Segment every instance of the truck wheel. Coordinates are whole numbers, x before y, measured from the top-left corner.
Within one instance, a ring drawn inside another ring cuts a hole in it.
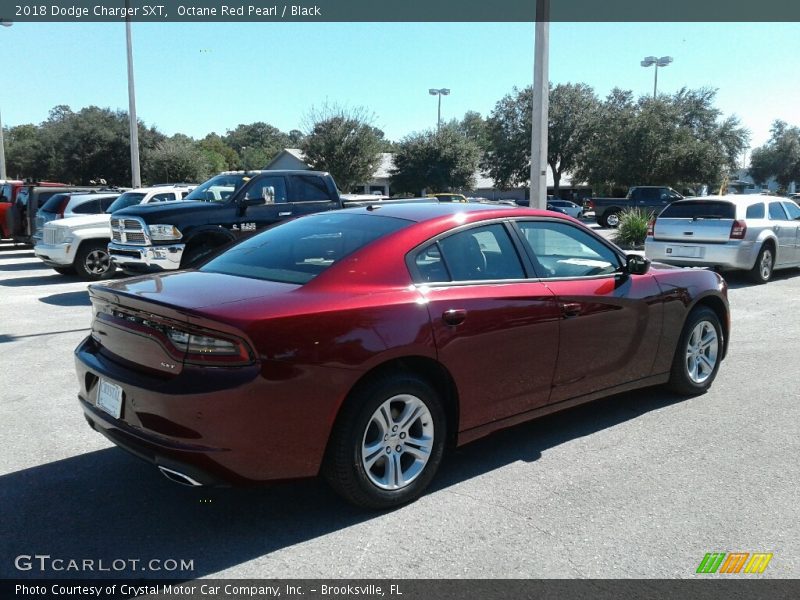
[[[116,270],[107,248],[107,242],[101,242],[95,241],[82,244],[76,255],[74,266],[75,271],[80,279],[92,281],[106,279],[112,277]]]
[[[218,247],[208,242],[204,242],[198,245],[190,247],[185,253],[182,258],[180,266],[180,269],[193,268],[199,265],[202,261],[213,253]]]
[[[619,211],[614,211],[604,216],[605,225],[612,228],[616,228],[620,225],[620,220]]]
[[[67,266],[63,267],[53,267],[56,272],[62,275],[75,275],[76,272],[74,267],[70,266]]]
[[[436,393],[426,381],[412,374],[401,373],[391,376],[374,379],[352,394],[339,417],[332,433],[322,473],[332,488],[351,503],[370,509],[389,509],[412,501],[420,496],[433,478],[442,459],[446,434],[446,420],[441,401]]]

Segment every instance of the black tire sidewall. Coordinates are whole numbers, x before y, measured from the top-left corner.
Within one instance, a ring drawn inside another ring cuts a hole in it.
[[[86,270],[85,265],[85,261],[90,253],[97,250],[103,250],[108,254],[107,244],[95,242],[90,242],[81,246],[77,252],[75,262],[73,266],[76,273],[81,279],[95,281],[105,279],[112,277],[116,270],[115,266],[109,255],[109,267],[103,274],[93,274]]]
[[[722,361],[724,342],[722,326],[716,313],[710,308],[703,306],[692,310],[685,323],[674,356],[670,381],[670,386],[673,390],[686,395],[697,395],[705,393],[711,386],[717,375]],[[703,383],[699,384],[692,381],[689,376],[686,365],[685,355],[689,337],[697,325],[703,321],[708,321],[715,328],[718,340],[718,352],[717,359],[711,374]]]
[[[421,495],[434,477],[443,457],[446,435],[446,418],[441,401],[433,388],[425,381],[413,375],[393,375],[370,383],[353,393],[348,406],[338,420],[330,460],[341,463],[328,470],[327,478],[334,488],[351,502],[367,508],[388,509],[410,502]],[[388,399],[399,394],[410,394],[420,399],[430,412],[434,427],[434,440],[430,457],[421,474],[409,485],[399,490],[383,490],[374,485],[368,477],[361,460],[361,448],[365,431],[375,411]],[[344,482],[331,480],[332,471],[346,477]]]
[[[750,273],[752,281],[761,284],[767,283],[772,278],[772,274],[774,270],[775,260],[775,252],[771,246],[764,245],[761,249],[758,254],[753,268]],[[761,264],[764,254],[768,249],[771,253],[772,257],[772,263],[769,275],[766,279],[761,275]]]

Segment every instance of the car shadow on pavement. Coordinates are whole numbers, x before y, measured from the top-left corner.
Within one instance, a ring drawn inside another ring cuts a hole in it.
[[[43,263],[21,262],[23,263],[0,264],[0,271],[19,271],[39,269],[52,269],[48,266]]]
[[[771,282],[787,280],[800,275],[800,269],[792,268],[794,269],[783,269],[774,271],[770,280],[765,284],[759,284],[755,283],[749,279],[747,274],[743,271],[725,271],[720,273],[728,285],[728,289],[739,289],[748,287],[752,287],[760,285],[770,285]]]
[[[87,290],[83,290],[81,291],[69,292],[47,296],[39,299],[40,302],[51,305],[68,307],[69,306],[91,306],[91,301]]]
[[[356,509],[340,499],[319,479],[248,488],[187,488],[166,481],[154,468],[115,447],[83,454],[0,476],[0,503],[5,509],[0,524],[0,552],[10,559],[0,563],[0,577],[165,577],[189,579],[210,575],[288,547],[380,517],[382,513]],[[537,460],[544,450],[593,433],[682,400],[679,396],[653,388],[606,399],[501,432],[453,452],[444,463],[429,493],[434,494],[450,486],[516,462]],[[117,558],[193,560],[192,572],[141,572],[137,569],[106,573],[16,571],[13,556],[36,553],[67,559],[99,558],[108,565]]]
[[[0,252],[7,252],[9,253],[16,252],[12,257],[21,258],[31,258],[35,257],[35,253],[29,248],[22,246],[0,245]]]
[[[11,287],[17,287],[54,284],[67,283],[72,283],[80,281],[76,276],[66,276],[54,273],[52,275],[25,277],[21,277],[3,280],[0,280],[0,285]]]

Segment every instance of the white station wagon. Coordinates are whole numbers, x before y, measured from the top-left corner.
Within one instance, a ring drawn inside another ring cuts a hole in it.
[[[645,244],[645,255],[652,260],[679,266],[701,266],[725,269],[736,269],[749,271],[751,279],[758,283],[767,283],[775,269],[800,267],[800,207],[789,199],[759,194],[696,197],[677,201],[669,205],[650,224]]]

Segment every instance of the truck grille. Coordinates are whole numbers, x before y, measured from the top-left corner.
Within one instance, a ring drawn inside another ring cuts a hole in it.
[[[143,222],[138,219],[119,219],[111,218],[112,241],[118,243],[136,245],[149,245]]]
[[[56,242],[56,230],[51,227],[44,227],[42,231],[43,231],[43,243],[49,245],[54,245]]]

